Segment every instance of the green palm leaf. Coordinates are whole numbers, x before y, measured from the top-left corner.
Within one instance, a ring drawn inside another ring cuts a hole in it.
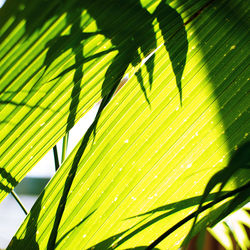
[[[63,8],[53,12],[53,4],[47,10],[46,23],[37,22],[33,27],[42,27],[34,33],[31,27],[21,29],[22,24],[13,26],[18,18],[8,19],[2,26],[4,36],[17,39],[3,47],[4,58],[17,51],[20,41],[28,36],[26,59],[34,55],[27,64],[34,70],[16,90],[14,81],[19,76],[5,75],[2,94],[9,98],[3,107],[5,136],[2,145],[5,150],[2,164],[6,173],[1,182],[4,186],[15,185],[25,174],[63,135],[95,102],[103,98],[96,120],[45,189],[8,248],[66,248],[85,249],[93,247],[98,249],[143,247],[149,244],[179,221],[196,210],[200,202],[212,201],[217,197],[246,184],[249,180],[249,170],[243,159],[237,170],[231,159],[232,151],[238,148],[239,156],[242,151],[241,145],[248,140],[248,132],[249,88],[247,84],[248,74],[248,53],[247,5],[244,1],[228,2],[189,1],[183,3],[174,1],[167,5],[163,2],[146,1],[142,3],[144,9],[136,2],[115,12],[118,7],[114,2],[110,7],[121,30],[126,16],[127,23],[122,31],[114,29],[110,31],[104,28],[113,25],[111,16],[105,25],[105,19],[99,16],[110,11],[99,11],[97,2],[83,8],[80,21],[70,22],[66,20],[74,20],[74,11],[65,14]],[[220,217],[230,212],[230,206],[235,208],[247,202],[246,188],[240,198],[237,194],[232,198],[227,198],[198,216],[193,230],[191,221],[180,227],[158,246],[162,249],[175,249],[205,226],[215,224]],[[79,28],[82,21],[88,28],[84,30],[87,40],[84,50],[91,59],[82,66],[82,48]],[[124,74],[128,74],[129,80],[111,100],[118,83]],[[14,74],[21,74],[11,66],[22,63],[17,54],[6,68]],[[48,32],[54,29],[56,38],[45,36],[47,40],[41,47],[39,40],[43,31]],[[227,165],[231,172],[221,180],[215,178]],[[66,47],[59,56],[54,50],[64,39]],[[43,56],[42,62],[34,65],[36,56]],[[23,88],[29,92],[27,99],[21,97]],[[24,106],[11,107],[19,101],[26,101]],[[57,24],[61,24],[66,31],[58,32]],[[32,54],[30,46],[36,46],[37,55]],[[46,50],[56,53],[50,59]],[[54,113],[41,107],[53,107]],[[136,33],[131,36],[131,24]],[[248,144],[244,144],[244,152],[249,149]],[[2,197],[9,191],[3,188]],[[202,196],[207,183],[211,185],[206,190]],[[72,39],[73,34],[80,37]],[[39,107],[32,106],[38,102]],[[76,83],[81,79],[81,84]]]

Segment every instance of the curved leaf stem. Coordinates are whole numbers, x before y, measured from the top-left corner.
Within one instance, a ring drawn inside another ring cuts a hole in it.
[[[61,162],[62,164],[65,159],[67,150],[68,141],[69,133],[67,132],[63,138],[62,153]]]
[[[18,196],[14,191],[15,190],[11,190],[11,193],[14,198],[17,202],[25,214],[26,216],[28,213],[28,212],[22,203]]]

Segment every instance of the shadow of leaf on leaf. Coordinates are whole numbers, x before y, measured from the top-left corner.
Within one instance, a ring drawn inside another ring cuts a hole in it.
[[[54,249],[57,239],[57,235],[61,220],[67,201],[70,189],[77,171],[78,165],[89,141],[91,135],[95,133],[99,118],[114,94],[118,85],[129,65],[129,64],[136,65],[140,60],[139,49],[145,59],[150,54],[150,58],[145,62],[146,70],[148,74],[148,81],[151,89],[153,84],[154,62],[155,58],[154,51],[157,47],[156,36],[153,25],[154,18],[158,20],[165,42],[164,44],[169,54],[180,95],[180,100],[182,100],[181,84],[181,78],[186,61],[187,45],[187,35],[180,15],[162,0],[155,12],[151,14],[141,5],[140,1],[128,0],[130,1],[113,0],[109,1],[104,8],[102,0],[71,1],[69,2],[56,0],[30,3],[26,0],[16,1],[16,5],[7,1],[3,9],[10,7],[10,14],[16,17],[14,23],[5,34],[6,37],[20,20],[25,19],[26,39],[34,33],[40,30],[50,22],[52,23],[59,17],[64,14],[66,17],[65,21],[69,28],[69,34],[61,36],[61,29],[44,44],[44,50],[47,49],[47,53],[42,66],[46,68],[41,77],[38,81],[42,82],[49,69],[52,64],[60,54],[68,50],[72,50],[75,63],[68,68],[64,69],[57,77],[60,78],[71,70],[75,70],[73,74],[73,86],[70,98],[69,112],[66,129],[67,133],[74,126],[80,99],[80,95],[83,87],[80,83],[84,76],[83,64],[90,60],[103,56],[115,50],[117,53],[108,67],[106,71],[101,90],[102,101],[97,114],[95,120],[86,133],[76,154],[64,186],[63,193],[55,214],[55,219],[48,243],[48,249]],[[84,47],[86,42],[95,36],[101,34],[110,40],[112,44],[112,49],[96,53],[85,57]],[[43,193],[30,213],[30,218],[28,222],[30,230],[27,230],[25,239],[32,238],[32,242],[35,241],[34,233],[37,229],[36,225],[39,214]],[[97,27],[97,31],[90,33],[84,33],[81,21],[83,9],[94,19]],[[142,76],[140,68],[136,76],[146,100],[150,105],[150,100],[145,85],[146,77]],[[165,19],[170,19],[171,15],[172,24],[177,24],[177,29],[173,30]],[[183,42],[178,46],[178,50],[173,45],[176,43],[175,36]],[[2,26],[7,19],[8,14],[3,14]],[[41,12],[41,16],[36,14]],[[11,104],[11,98],[8,103]]]

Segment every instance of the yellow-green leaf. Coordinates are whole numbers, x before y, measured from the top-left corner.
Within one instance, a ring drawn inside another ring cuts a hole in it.
[[[153,21],[157,46],[147,63],[132,64],[128,69],[129,80],[105,107],[100,112],[96,120],[45,189],[9,246],[13,249],[24,247],[34,249],[56,248],[61,249],[108,249],[115,248],[119,249],[144,248],[178,222],[196,210],[201,200],[205,187],[209,192],[205,196],[206,202],[248,183],[249,179],[249,169],[242,158],[239,162],[243,164],[235,169],[235,158],[231,158],[233,152],[240,155],[243,148],[245,156],[250,144],[241,145],[249,140],[248,132],[249,128],[248,67],[249,56],[247,16],[248,8],[246,1],[220,1],[204,2],[190,15],[190,10],[197,1],[187,1],[183,5],[178,1],[173,1],[166,8],[179,11],[186,24],[184,31],[169,15],[162,19],[159,15]],[[249,200],[245,193],[249,190],[249,184],[241,196],[237,194],[222,201],[200,215],[191,236],[208,225],[213,225],[221,215],[228,212],[231,206],[236,208]],[[191,219],[171,234],[156,247],[160,249],[177,249],[189,236],[192,225]],[[153,9],[148,8],[149,13],[159,13],[166,10],[164,3],[151,1]],[[173,32],[168,39],[162,27],[166,27],[173,20]],[[229,168],[231,174],[219,180],[214,177],[221,176]],[[188,50],[183,36],[187,32]],[[132,15],[128,22],[137,19]],[[183,17],[192,17],[189,22]],[[184,72],[182,64],[177,62],[185,62]]]

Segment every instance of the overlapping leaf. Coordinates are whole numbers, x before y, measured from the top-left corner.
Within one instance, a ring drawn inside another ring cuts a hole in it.
[[[131,44],[139,43],[141,49],[133,58],[134,67],[149,53],[145,50],[151,46],[147,44],[148,34],[145,41],[140,39],[141,33],[137,35],[138,41],[131,42],[131,30],[135,29],[145,31],[149,26],[152,30],[148,32],[152,39],[157,39],[160,35],[158,24],[151,24],[154,17],[149,14],[153,12],[159,1],[144,1],[142,5],[150,11],[145,10],[135,1],[127,4],[123,3],[123,8],[112,2],[103,7],[103,1],[85,1],[81,3],[77,1],[64,2],[60,1],[23,1],[8,0],[0,11],[0,120],[0,151],[1,155],[0,162],[0,201],[4,198],[35,164],[88,110],[108,92],[112,84],[108,81],[109,71],[120,72],[118,79],[127,68],[129,62],[118,61],[115,67],[111,64],[118,54],[130,54]],[[192,6],[190,2],[179,4],[182,13],[185,6],[191,6],[190,11],[186,13],[186,18],[202,6],[203,0]],[[111,16],[109,22],[105,22],[106,15]],[[135,18],[131,18],[132,12]],[[134,13],[139,9],[139,13]],[[132,49],[136,52],[137,48]]]
[[[209,231],[220,243],[225,249],[233,249],[233,239],[237,242],[241,249],[248,249],[250,244],[249,238],[247,233],[246,228],[250,228],[250,216],[248,210],[249,212],[249,202],[247,205],[227,217],[222,221],[219,223],[214,227],[209,229]]]
[[[176,86],[177,76],[171,56],[181,63],[186,47],[180,28],[168,39],[157,35],[157,49],[154,62],[149,60],[147,65],[128,69],[130,77],[128,82],[111,101],[102,112],[95,127],[96,135],[92,126],[44,191],[10,245],[10,248],[22,247],[37,248],[64,248],[87,249],[93,247],[99,249],[108,249],[112,248],[125,249],[146,246],[180,220],[195,211],[202,198],[203,191],[210,179],[212,190],[206,196],[206,201],[212,200],[217,196],[246,184],[249,180],[249,169],[241,166],[224,180],[215,181],[216,173],[228,165],[232,151],[241,149],[240,145],[249,139],[248,134],[249,88],[248,84],[248,29],[245,21],[248,13],[247,4],[242,1],[215,1],[199,12],[186,26],[188,46],[185,69],[181,78],[182,106],[180,102],[180,90]],[[216,223],[222,212],[228,211],[228,199],[199,217],[192,234],[204,226]],[[179,228],[159,245],[159,249],[174,249],[179,247],[187,235],[192,225],[191,221]],[[247,201],[247,196],[235,196],[237,203],[235,207]],[[172,2],[171,7],[178,10],[186,10],[183,6],[178,6],[178,2]],[[224,189],[216,194],[216,184],[222,182]],[[155,32],[160,25],[157,17],[154,21]],[[154,83],[150,84],[150,70],[154,67],[151,75]],[[166,23],[171,22],[171,18],[166,16]],[[153,6],[152,12],[156,11],[158,6]],[[171,44],[173,49],[168,53]],[[180,63],[179,71],[183,70]],[[183,18],[189,10],[183,13]]]

